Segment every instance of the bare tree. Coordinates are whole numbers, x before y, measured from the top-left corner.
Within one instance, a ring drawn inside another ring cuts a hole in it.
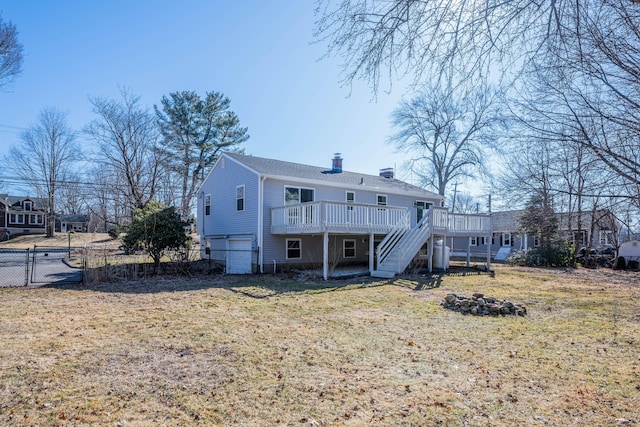
[[[33,186],[41,197],[46,197],[48,201],[47,230],[47,237],[53,237],[55,228],[56,208],[56,195],[62,183],[67,179],[80,155],[76,142],[76,133],[67,126],[67,114],[54,108],[49,108],[41,111],[38,122],[22,133],[20,137],[22,144],[11,148],[6,163],[18,177]]]
[[[387,1],[352,0],[317,0],[315,35],[316,41],[327,45],[327,54],[342,58],[343,83],[350,84],[357,79],[367,79],[375,93],[378,89],[381,77],[388,77],[390,82],[395,77],[410,74],[417,81],[430,77],[442,78],[441,71],[464,72],[468,77],[485,78],[491,72],[511,70],[525,64],[543,48],[547,40],[563,36],[567,18],[578,2],[563,0],[545,0],[538,2],[519,0],[504,2],[478,0],[456,1],[437,1],[393,0]]]
[[[411,170],[422,180],[423,184],[433,187],[441,195],[445,194],[447,184],[456,178],[472,176],[483,168],[486,150],[497,145],[497,131],[503,121],[496,107],[497,93],[489,89],[466,92],[463,88],[445,89],[438,86],[425,87],[410,101],[402,101],[392,115],[392,123],[396,131],[389,137],[389,142],[395,145],[398,151],[409,153]]]
[[[164,159],[164,153],[159,144],[159,136],[153,115],[139,105],[140,98],[126,89],[121,89],[121,100],[94,97],[90,98],[94,112],[99,118],[91,122],[85,129],[85,133],[97,143],[99,160],[111,173],[111,177],[119,179],[113,187],[121,193],[129,207],[130,217],[135,209],[142,208],[155,197]]]
[[[15,26],[10,22],[5,23],[0,14],[0,88],[11,82],[13,78],[21,72],[23,57],[23,48],[18,39],[18,33]]]

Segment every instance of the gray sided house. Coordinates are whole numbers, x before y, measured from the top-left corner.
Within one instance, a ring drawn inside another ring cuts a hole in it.
[[[447,210],[441,207],[443,197],[394,178],[392,169],[383,169],[379,176],[342,171],[342,160],[337,154],[330,168],[326,168],[224,152],[217,160],[201,186],[198,194],[197,225],[203,257],[222,261],[227,273],[235,274],[272,272],[282,268],[321,268],[326,280],[332,267],[354,264],[366,265],[372,274],[387,278],[400,273],[419,255],[421,247],[427,242],[427,250],[422,253],[431,269],[435,250],[440,258],[444,258],[444,248],[436,244],[447,234],[480,235],[488,232],[488,216],[459,216],[459,221],[451,221]],[[450,221],[465,225],[455,230],[449,228]]]
[[[556,214],[558,221],[558,237],[566,239],[578,248],[591,246],[595,249],[615,248],[619,229],[619,224],[610,211],[606,210],[598,210],[593,212],[571,213],[560,213]],[[539,246],[539,240],[537,236],[526,234],[520,230],[519,220],[525,210],[513,210],[509,211],[492,212],[491,216],[492,224],[491,252],[494,256],[499,253],[506,256],[512,252],[531,249]],[[468,239],[458,238],[453,240],[452,254],[462,256],[466,254],[466,248],[470,246],[471,256],[485,256],[485,238],[478,236],[473,236]]]
[[[0,240],[4,240],[11,236],[26,234],[42,234],[46,233],[46,200],[34,197],[25,197],[11,196],[4,194],[0,194]]]

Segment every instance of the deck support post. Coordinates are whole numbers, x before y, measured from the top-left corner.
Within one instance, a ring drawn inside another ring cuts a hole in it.
[[[374,240],[375,238],[373,233],[370,233],[369,238],[369,269],[370,273],[374,271],[375,267],[375,242]]]
[[[471,246],[471,238],[469,237],[467,237],[467,246],[466,263],[466,267],[470,267],[470,262],[471,254],[470,256]],[[477,242],[476,243],[477,245]]]
[[[490,272],[491,270],[491,249],[492,235],[490,235],[487,239],[487,272]]]
[[[328,262],[329,236],[328,232],[325,231],[323,234],[323,278],[325,281],[328,280]]]

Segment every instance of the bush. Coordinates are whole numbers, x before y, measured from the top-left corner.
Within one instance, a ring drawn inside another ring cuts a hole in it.
[[[575,247],[565,240],[557,241],[550,245],[545,247],[534,248],[528,251],[517,251],[510,255],[505,261],[509,265],[520,265],[544,267],[575,267],[576,263],[574,255]]]

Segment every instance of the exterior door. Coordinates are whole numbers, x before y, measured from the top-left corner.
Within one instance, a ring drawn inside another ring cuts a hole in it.
[[[416,201],[416,223],[419,223],[423,218],[428,209],[432,206],[432,203],[424,201]]]

